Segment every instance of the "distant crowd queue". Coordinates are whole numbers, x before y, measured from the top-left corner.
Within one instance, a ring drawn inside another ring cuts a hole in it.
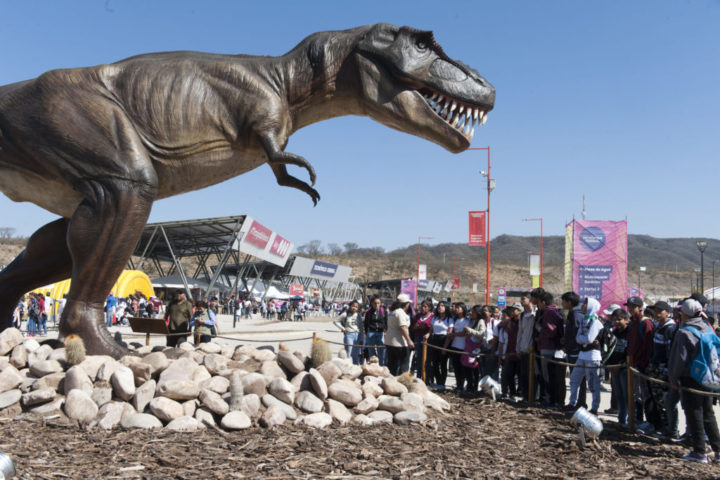
[[[701,393],[712,391],[691,372],[690,366],[698,362],[706,342],[720,342],[715,331],[715,319],[703,310],[708,301],[697,293],[673,306],[663,301],[647,306],[640,297],[629,297],[623,307],[614,304],[603,310],[597,300],[591,297],[581,299],[576,292],[566,292],[560,298],[560,309],[555,303],[554,296],[540,287],[522,296],[519,301],[502,309],[492,305],[476,305],[470,308],[463,303],[434,302],[430,299],[421,301],[417,312],[413,312],[410,297],[401,293],[388,309],[378,297],[371,298],[366,312],[354,301],[333,322],[343,332],[348,356],[358,365],[373,355],[395,375],[410,371],[421,377],[423,368],[423,342],[428,344],[425,366],[426,383],[435,389],[446,389],[449,367],[455,376],[454,391],[462,395],[474,395],[478,390],[479,380],[486,375],[501,383],[502,396],[513,401],[538,402],[549,408],[571,411],[587,406],[587,389],[592,393],[589,411],[597,416],[603,381],[611,380],[611,407],[603,413],[616,414],[620,425],[628,427],[628,363],[644,375],[693,390],[679,390],[636,376],[633,400],[638,429],[645,433],[691,444],[693,449],[684,459],[701,463],[720,462],[720,438],[710,396]],[[688,431],[681,437],[678,430],[678,403],[682,403]],[[566,382],[567,368],[563,363],[570,364],[568,400]],[[535,358],[534,377],[530,382],[531,358]],[[720,364],[708,365],[717,371]],[[531,383],[535,396],[530,399]]]

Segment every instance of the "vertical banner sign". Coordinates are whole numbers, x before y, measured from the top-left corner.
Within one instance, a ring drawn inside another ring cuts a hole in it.
[[[401,293],[409,295],[410,299],[411,299],[411,303],[415,304],[416,300],[417,280],[401,280]]]
[[[530,257],[530,275],[533,276],[539,276],[540,274],[540,255],[534,254],[532,254],[528,257]]]
[[[627,221],[594,221],[576,220],[571,222],[573,239],[572,254],[572,288],[579,294],[581,298],[590,296],[596,298],[600,302],[603,309],[607,308],[611,303],[621,304],[625,302],[628,290],[627,277]]]
[[[418,280],[427,280],[427,268],[426,264],[419,264],[419,271]]]
[[[477,283],[473,283],[472,286],[472,293],[478,293],[478,285]]]
[[[565,239],[565,247],[564,270],[565,285],[564,289],[567,291],[573,290],[573,222],[572,222],[566,226]]]
[[[485,221],[486,211],[469,211],[469,246],[486,246],[486,241],[485,237],[486,232]]]
[[[455,289],[459,289],[460,287],[460,279],[459,277],[455,277],[453,280],[452,288]]]

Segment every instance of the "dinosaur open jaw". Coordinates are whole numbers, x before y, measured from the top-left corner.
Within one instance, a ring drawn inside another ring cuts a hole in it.
[[[479,126],[484,125],[487,120],[488,109],[478,106],[463,102],[443,94],[425,88],[416,92],[423,96],[425,101],[440,119],[464,136],[470,142],[473,137],[476,123]]]

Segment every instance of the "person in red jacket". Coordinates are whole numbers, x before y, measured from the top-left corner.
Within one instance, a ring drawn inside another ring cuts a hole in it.
[[[633,358],[633,366],[644,373],[648,365],[652,351],[654,330],[652,320],[642,315],[643,309],[643,301],[640,297],[634,296],[629,298],[625,304],[631,320],[628,329],[627,339],[628,343],[627,350],[627,355]],[[636,380],[635,400],[636,404],[636,416],[638,420],[642,420],[642,413],[644,404],[650,399],[650,391],[646,380],[638,378]],[[638,428],[649,427],[649,425],[641,424]]]
[[[566,388],[565,381],[565,367],[551,362],[548,360],[563,360],[563,355],[561,341],[564,335],[564,319],[554,303],[554,297],[550,292],[545,292],[539,297],[538,308],[542,313],[542,321],[535,326],[538,330],[537,341],[541,356],[541,364],[542,374],[545,385],[546,406],[560,408],[564,406]]]

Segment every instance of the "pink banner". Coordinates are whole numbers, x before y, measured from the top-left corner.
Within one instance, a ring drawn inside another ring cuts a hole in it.
[[[571,223],[573,243],[572,256],[572,288],[582,298],[590,296],[599,300],[603,309],[614,303],[621,305],[626,302],[628,289],[627,280],[627,221],[594,221],[576,220]]]
[[[417,280],[401,280],[401,293],[409,295],[412,303],[415,304],[416,300],[417,284]]]

